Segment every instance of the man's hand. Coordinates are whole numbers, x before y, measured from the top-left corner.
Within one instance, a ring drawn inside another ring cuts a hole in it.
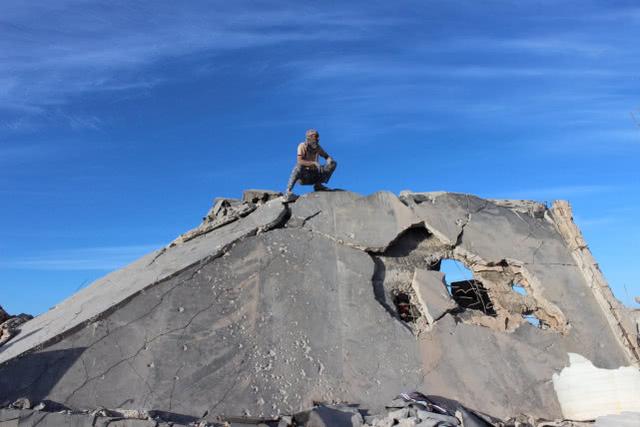
[[[320,165],[318,162],[302,160],[298,162],[303,166],[310,168],[314,168],[318,170],[320,169]]]

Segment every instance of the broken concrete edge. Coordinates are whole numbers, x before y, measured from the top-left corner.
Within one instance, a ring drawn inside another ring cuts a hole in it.
[[[210,232],[246,216],[250,214],[260,206],[268,202],[277,198],[282,197],[282,193],[269,190],[264,190],[250,189],[244,191],[241,199],[233,199],[221,197],[216,197],[213,202],[213,206],[209,210],[202,223],[197,227],[182,234],[169,244],[169,248],[178,244],[187,242],[199,236]],[[224,212],[220,215],[220,213],[224,208]],[[231,212],[226,212],[228,208]]]
[[[552,220],[558,232],[566,243],[578,267],[601,309],[614,335],[624,351],[630,363],[636,366],[640,366],[640,341],[638,341],[638,327],[628,315],[623,305],[614,295],[609,285],[594,258],[580,230],[573,220],[572,208],[567,200],[555,200],[550,211]]]
[[[484,273],[492,271],[499,271],[508,272],[520,286],[524,288],[529,296],[535,301],[535,310],[531,312],[542,321],[543,321],[553,329],[563,335],[567,335],[571,329],[571,325],[559,307],[555,304],[543,297],[544,291],[542,284],[529,270],[526,263],[517,260],[509,259],[504,259],[497,263],[492,262],[488,263],[479,263],[474,260],[469,262],[467,255],[463,255],[459,253],[457,259],[470,263],[470,269],[475,276],[480,276]],[[522,323],[518,319],[514,319],[511,315],[501,313],[499,309],[498,318],[504,320],[511,319],[513,326],[505,330],[512,332]],[[493,290],[490,286],[487,290],[489,294],[496,299],[498,299],[496,295],[492,295]]]

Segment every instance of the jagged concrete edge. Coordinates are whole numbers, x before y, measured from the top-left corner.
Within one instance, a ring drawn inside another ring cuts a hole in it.
[[[39,351],[52,345],[60,341],[89,324],[106,316],[112,313],[152,287],[158,284],[175,277],[184,271],[189,269],[197,265],[206,264],[223,255],[233,245],[242,240],[251,236],[277,228],[286,222],[290,213],[289,208],[283,204],[283,209],[280,214],[272,223],[255,227],[243,235],[225,245],[212,254],[179,269],[161,279],[152,282],[118,302],[112,305],[107,309],[75,325],[68,328],[53,337],[16,354],[3,361],[0,361],[0,367],[15,359],[36,351]],[[167,246],[157,251],[158,253],[153,259],[150,264],[166,252]],[[20,338],[20,333],[19,333],[11,339]],[[0,359],[2,356],[2,350],[0,347]],[[104,276],[95,281],[101,280]]]
[[[614,295],[608,283],[593,256],[580,230],[573,220],[572,209],[568,201],[562,200],[555,200],[550,211],[551,219],[558,232],[566,243],[577,265],[594,297],[601,309],[614,335],[624,351],[630,363],[636,367],[640,366],[640,344],[632,339],[633,332],[626,329],[631,325],[625,325],[625,320],[630,321],[623,313],[623,305]]]

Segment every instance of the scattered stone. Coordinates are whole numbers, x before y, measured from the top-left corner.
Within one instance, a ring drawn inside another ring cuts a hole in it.
[[[289,427],[293,425],[293,418],[290,416],[282,416],[280,419],[277,427]]]
[[[362,427],[364,422],[362,416],[354,408],[344,407],[337,407],[319,406],[310,411],[308,420],[304,425],[307,427]]]
[[[399,427],[416,427],[416,426],[420,421],[419,419],[412,417],[408,418],[400,419],[397,425]]]
[[[245,190],[243,193],[242,201],[246,203],[251,203],[255,204],[264,203],[282,196],[282,193],[269,190],[255,190],[251,189],[249,190]]]
[[[408,417],[409,415],[409,409],[407,408],[403,408],[389,412],[388,416],[393,419],[398,420],[400,420]]]
[[[32,404],[30,400],[26,397],[22,397],[13,402],[10,406],[10,408],[24,410],[30,409],[32,408]]]
[[[19,331],[19,326],[32,319],[34,317],[23,313],[13,317],[9,316],[8,320],[4,321],[0,326],[0,346],[7,342],[16,335]]]

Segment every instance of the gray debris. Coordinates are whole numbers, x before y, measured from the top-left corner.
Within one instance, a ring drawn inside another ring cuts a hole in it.
[[[350,408],[319,406],[310,411],[308,419],[304,424],[305,427],[361,427],[363,424],[363,419],[360,413]]]
[[[13,409],[17,409],[22,410],[30,409],[32,408],[32,404],[30,400],[26,397],[22,397],[14,401],[9,407]]]
[[[6,319],[0,324],[0,347],[7,342],[20,332],[20,326],[33,318],[33,316],[22,313],[16,316],[11,316],[7,315]],[[3,311],[3,313],[7,313]]]
[[[251,203],[255,204],[264,203],[282,196],[282,193],[269,190],[260,190],[250,189],[243,192],[242,200],[246,203]]]

